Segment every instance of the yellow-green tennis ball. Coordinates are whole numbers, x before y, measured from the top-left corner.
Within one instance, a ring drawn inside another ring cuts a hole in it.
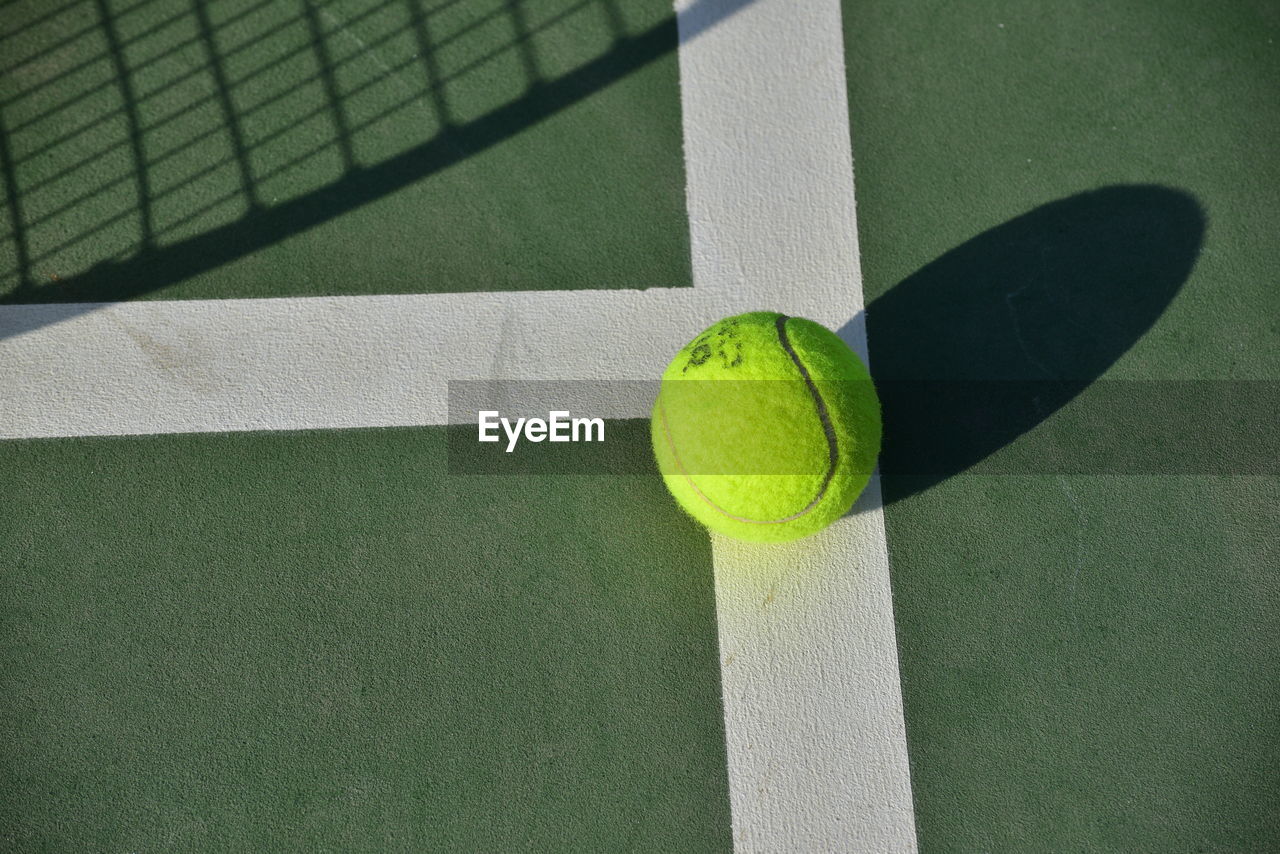
[[[811,321],[770,312],[754,312],[721,320],[682,348],[665,372],[651,418],[651,436],[658,467],[670,492],[689,514],[711,529],[741,540],[763,542],[792,540],[819,531],[846,513],[868,482],[881,446],[881,419],[878,399],[865,365],[831,330]]]

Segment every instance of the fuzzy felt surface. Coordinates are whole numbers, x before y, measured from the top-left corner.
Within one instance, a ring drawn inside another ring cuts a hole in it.
[[[666,484],[683,508],[708,527],[746,541],[783,541],[816,532],[847,511],[870,477],[880,442],[880,410],[865,366],[834,333],[811,321],[765,312],[755,312],[724,319],[693,340],[676,355],[666,372],[652,418],[653,447]]]

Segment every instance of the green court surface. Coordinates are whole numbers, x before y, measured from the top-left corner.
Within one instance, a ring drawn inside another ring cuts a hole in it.
[[[1280,7],[1273,3],[925,3],[848,0],[843,4],[860,231],[873,374],[885,378],[1082,380],[1086,382],[1265,379],[1273,414],[1279,374],[1280,160],[1274,142],[1280,132]],[[1264,852],[1280,846],[1280,732],[1276,729],[1280,638],[1276,477],[1035,474],[1002,477],[959,474],[974,458],[961,452],[936,478],[885,478],[886,516],[918,832],[921,851]],[[1154,421],[1134,434],[1168,437],[1167,424]],[[1205,423],[1230,413],[1190,412],[1187,421]],[[998,447],[987,465],[1001,468]]]
[[[729,824],[710,561],[706,536],[673,507],[657,478],[630,478],[631,489],[601,489],[595,478],[567,477],[466,477],[447,473],[441,428],[12,441],[0,445],[7,511],[0,526],[8,557],[0,595],[2,676],[0,837],[8,850],[129,850],[140,845],[171,850],[727,850]]]
[[[686,286],[690,284],[674,21],[662,0],[476,0],[370,0],[189,3],[184,0],[83,0],[58,6],[33,0],[8,0],[0,19],[0,172],[8,202],[0,247],[0,298],[13,302],[246,297],[460,291]]]
[[[1220,420],[1273,437],[1280,377],[1280,3],[1208,3],[826,0],[841,5],[869,359],[884,400],[883,500],[918,851],[1260,854],[1280,850],[1280,480],[1274,460],[1241,459],[1243,443],[1221,450],[1176,428]],[[0,849],[19,851],[721,851],[756,850],[733,835],[737,811],[718,643],[715,543],[676,508],[644,458],[646,420],[609,421],[624,441],[579,464],[582,473],[475,473],[444,426],[0,439]],[[653,288],[693,285],[676,16],[662,0],[226,0],[0,0],[0,344],[38,341],[61,327],[35,303],[454,293]],[[1139,473],[1107,470],[1108,435],[1067,440],[1066,425],[1123,425],[1125,447],[1157,446],[1162,462]],[[1028,383],[988,407],[962,398],[1006,381]],[[1246,416],[1215,405],[1241,389],[1257,391]],[[734,14],[752,15],[753,0],[698,0]],[[951,391],[923,401],[910,390],[919,380]],[[1152,408],[1172,388],[1190,409]],[[0,428],[9,375],[0,360]],[[808,44],[777,46],[810,62]]]

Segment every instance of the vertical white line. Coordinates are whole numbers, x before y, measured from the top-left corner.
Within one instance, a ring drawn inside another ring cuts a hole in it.
[[[910,852],[916,845],[879,480],[872,481],[855,512],[818,536],[780,546],[749,545],[713,537],[734,842],[739,851]],[[685,149],[695,289],[725,295],[729,301],[811,317],[838,329],[865,359],[867,352],[857,241],[839,0],[755,0],[691,0],[677,3],[681,36],[680,60]]]

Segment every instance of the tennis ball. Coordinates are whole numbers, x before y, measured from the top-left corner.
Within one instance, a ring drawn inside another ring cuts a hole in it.
[[[658,467],[670,492],[684,510],[710,529],[741,540],[765,542],[789,541],[819,531],[846,513],[868,481],[880,449],[881,421],[879,402],[865,365],[833,332],[812,321],[770,312],[755,312],[723,319],[681,349],[664,373],[651,418],[651,438]]]

